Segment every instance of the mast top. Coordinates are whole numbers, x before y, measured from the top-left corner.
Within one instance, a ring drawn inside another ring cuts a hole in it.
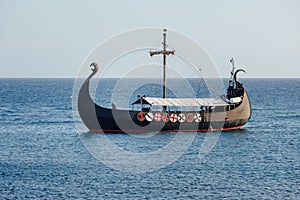
[[[165,48],[167,48],[166,39],[167,33],[167,29],[163,29],[164,34],[163,32],[164,39],[163,42],[163,50],[157,51],[150,51],[149,53],[151,57],[155,55],[158,55],[163,54],[164,56],[167,55],[174,55],[175,51],[173,50],[169,51]]]
[[[167,97],[166,92],[166,56],[172,54],[173,56],[175,52],[174,50],[168,51],[167,48],[166,39],[167,41],[167,29],[163,29],[163,49],[159,51],[151,51],[149,52],[151,57],[155,55],[159,55],[162,54],[163,56],[163,98],[165,98]]]

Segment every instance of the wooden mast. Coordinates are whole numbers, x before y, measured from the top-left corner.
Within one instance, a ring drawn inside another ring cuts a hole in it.
[[[151,57],[155,55],[158,55],[163,54],[163,98],[166,98],[167,97],[166,92],[166,56],[170,54],[174,55],[174,50],[172,51],[168,51],[167,48],[166,40],[167,34],[167,29],[162,30],[164,31],[163,36],[163,50],[161,51],[155,51],[149,52]]]
[[[167,30],[165,29],[164,28],[163,39],[163,98],[166,98],[166,52],[165,54],[166,50],[166,40],[167,32],[166,34]]]

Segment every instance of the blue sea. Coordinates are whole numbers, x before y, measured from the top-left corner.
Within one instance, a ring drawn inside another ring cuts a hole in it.
[[[163,163],[156,168],[146,169],[156,163],[145,163],[141,166],[144,171],[129,171],[140,164],[133,161],[131,168],[127,170],[121,167],[127,165],[121,162],[127,158],[113,161],[117,165],[113,166],[100,159],[115,158],[110,150],[97,145],[97,141],[104,137],[124,151],[144,154],[147,161],[147,153],[163,148],[176,137],[174,133],[162,133],[147,137],[141,137],[125,134],[93,134],[79,131],[75,124],[82,123],[73,117],[72,102],[74,79],[0,79],[0,199],[224,199],[300,199],[300,79],[243,79],[244,85],[247,89],[251,100],[253,111],[251,119],[242,130],[213,133],[186,134],[194,137],[189,146],[183,151],[173,148],[174,154],[180,154],[178,158],[163,165],[165,157],[156,157],[156,162]],[[208,138],[216,136],[217,140],[208,152],[200,159],[199,155],[203,142]],[[113,81],[108,81],[106,89],[112,87]],[[103,98],[109,99],[109,93],[103,92]],[[97,150],[91,152],[89,144]],[[183,135],[178,139],[187,139]],[[109,157],[99,157],[101,154]],[[92,142],[87,145],[86,140]],[[100,154],[95,157],[95,152]]]

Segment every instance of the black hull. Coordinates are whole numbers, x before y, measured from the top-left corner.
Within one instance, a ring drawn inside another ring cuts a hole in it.
[[[90,126],[88,127],[91,132],[102,132],[117,133],[128,132],[132,133],[149,132],[166,132],[170,131],[175,132],[181,131],[182,132],[206,132],[214,130],[226,130],[239,129],[248,122],[248,119],[238,119],[230,122],[218,121],[196,122],[185,122],[181,123],[177,121],[178,122],[159,122],[153,121],[149,122],[145,120],[142,122],[138,120],[136,116],[138,115],[139,111],[134,111],[114,110],[105,108],[95,105],[95,110],[97,118],[99,125],[95,126]],[[100,130],[98,126],[101,126]],[[127,121],[130,120],[130,123]]]
[[[146,120],[142,121],[138,120],[137,116],[140,111],[111,109],[102,107],[94,103],[94,102],[90,96],[89,89],[89,83],[91,78],[96,74],[98,69],[94,68],[92,73],[83,84],[80,90],[78,100],[78,111],[84,123],[91,132],[120,133],[126,132],[127,133],[158,132],[163,131],[199,132],[205,132],[215,130],[229,130],[238,129],[247,123],[251,116],[251,105],[246,91],[245,90],[243,102],[235,109],[221,113],[223,117],[214,118],[214,113],[208,114],[204,121],[196,122],[174,122],[152,121],[150,122]],[[180,112],[176,112],[178,115]]]

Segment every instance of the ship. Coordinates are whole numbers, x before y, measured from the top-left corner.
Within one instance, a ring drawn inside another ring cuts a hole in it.
[[[118,133],[134,133],[157,132],[198,132],[221,131],[241,129],[247,123],[251,117],[252,112],[250,99],[248,94],[242,83],[237,78],[238,72],[246,72],[242,69],[235,69],[233,58],[229,59],[232,65],[231,76],[226,91],[218,97],[208,98],[168,98],[166,92],[166,66],[167,56],[175,54],[175,50],[167,50],[166,40],[168,31],[164,30],[163,37],[163,49],[159,51],[150,51],[150,56],[162,55],[163,59],[163,85],[162,83],[163,92],[162,97],[155,97],[139,96],[131,105],[139,105],[139,109],[119,109],[112,105],[112,107],[104,107],[95,103],[91,96],[89,91],[90,81],[99,70],[99,65],[95,62],[91,63],[90,67],[92,71],[90,75],[86,78],[79,91],[78,100],[78,112],[83,122],[89,130],[91,132]],[[193,108],[189,110],[185,109],[169,109],[172,108],[185,108]]]

